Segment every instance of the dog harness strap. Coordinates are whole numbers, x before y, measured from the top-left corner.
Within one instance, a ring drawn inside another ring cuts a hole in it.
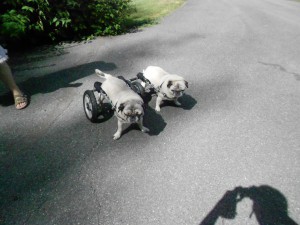
[[[166,93],[161,92],[161,93],[163,96],[165,98],[169,100],[172,100],[176,98],[174,97],[172,98],[168,97]]]
[[[118,76],[118,78],[124,81],[126,85],[132,89],[134,92],[133,88],[134,90],[132,83],[128,80],[127,80],[122,76]]]
[[[155,87],[155,92],[157,92],[157,94],[160,90],[160,88],[158,86],[156,89]]]
[[[115,111],[116,118],[117,117],[123,121],[126,121],[126,119],[125,119],[119,115],[118,111],[116,110],[118,102],[117,100],[116,104],[111,108]]]
[[[173,98],[169,98],[166,94],[166,93],[160,91],[161,89],[161,87],[164,82],[161,84],[161,85],[156,88],[155,89],[156,95],[158,94],[156,93],[161,93],[162,94],[164,98],[171,99]]]
[[[157,88],[156,87],[156,91],[155,89],[156,93],[161,93],[163,96],[165,98],[169,100],[173,100],[175,98],[172,98],[168,97],[166,93],[160,91],[160,88],[162,84]],[[156,95],[157,95],[158,94],[156,94]]]
[[[158,88],[161,89],[161,88],[165,81],[163,81],[159,86]]]
[[[115,105],[112,105],[112,110],[116,111],[114,110],[116,110],[116,106],[118,102],[117,101]]]
[[[161,85],[158,86],[156,90],[158,94],[159,91],[163,96],[165,98],[169,100],[175,99],[173,98],[168,97],[166,93],[162,92],[160,92],[160,90],[165,81],[164,80],[161,84]]]
[[[117,117],[123,121],[125,121],[127,120],[122,117],[116,112],[114,113],[116,113],[116,117]]]

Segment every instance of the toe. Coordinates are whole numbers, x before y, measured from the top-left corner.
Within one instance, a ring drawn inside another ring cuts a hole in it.
[[[25,102],[21,102],[23,103],[20,103],[16,105],[16,109],[22,109],[26,107],[26,103]]]

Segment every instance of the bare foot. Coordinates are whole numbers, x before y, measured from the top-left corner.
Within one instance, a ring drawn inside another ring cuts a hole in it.
[[[27,96],[22,94],[23,95],[14,95],[14,97],[15,105],[16,109],[20,110],[25,108],[28,104],[28,100]]]

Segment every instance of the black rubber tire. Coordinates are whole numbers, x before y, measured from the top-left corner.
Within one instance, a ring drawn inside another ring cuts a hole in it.
[[[89,119],[92,123],[97,122],[98,116],[98,107],[96,99],[93,91],[89,90],[87,90],[84,92],[83,99],[83,105],[85,114],[88,120]]]

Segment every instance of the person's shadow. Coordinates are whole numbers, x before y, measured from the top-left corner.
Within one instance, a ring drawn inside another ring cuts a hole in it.
[[[226,192],[220,200],[209,213],[202,221],[199,225],[214,225],[219,217],[229,219],[234,219],[237,213],[236,212],[237,203],[242,200],[246,197],[251,199],[253,202],[253,211],[250,216],[254,213],[259,224],[262,225],[298,225],[295,221],[288,216],[288,206],[287,201],[283,194],[277,190],[271,187],[266,185],[260,186],[252,186],[248,188],[238,187],[232,190]]]
[[[75,88],[79,87],[83,84],[79,82],[73,83],[75,81],[90,75],[94,73],[95,69],[98,68],[104,71],[110,71],[115,69],[118,67],[113,63],[108,63],[101,61],[97,61],[62,70],[52,73],[41,76],[36,77],[32,77],[23,82],[18,84],[22,91],[29,96],[32,96],[39,93],[50,93],[62,88]],[[0,96],[0,104],[4,106],[14,105],[14,100],[12,94],[8,92]]]

